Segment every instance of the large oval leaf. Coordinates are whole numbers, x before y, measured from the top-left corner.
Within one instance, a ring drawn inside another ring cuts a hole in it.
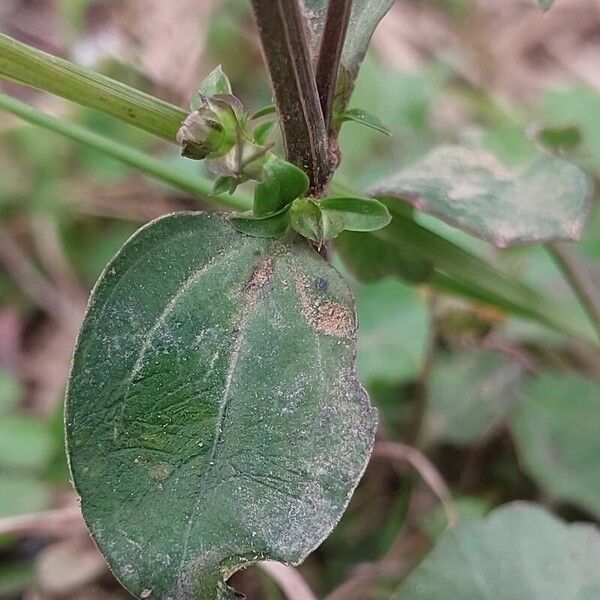
[[[496,510],[485,519],[466,522],[446,534],[440,543],[407,580],[393,600],[591,600],[600,597],[600,534],[595,526],[582,524],[566,525],[541,508],[526,503],[515,503]]]
[[[300,563],[329,533],[344,510],[369,458],[377,416],[355,374],[355,322],[353,298],[342,278],[303,241],[295,237],[285,241],[244,236],[220,214],[182,213],[157,220],[137,233],[109,265],[93,293],[75,353],[67,397],[66,426],[72,474],[90,530],[118,577],[135,596],[160,600],[234,598],[233,592],[222,581],[241,566],[265,558]]]
[[[527,383],[522,392],[521,401],[513,419],[513,430],[524,468],[550,496],[574,503],[600,519],[600,383],[572,374],[547,372]]]
[[[435,149],[420,162],[400,172],[370,191],[373,196],[390,196],[408,201],[419,210],[434,215],[449,224],[489,241],[502,248],[523,243],[576,240],[580,237],[591,207],[591,184],[586,174],[577,167],[559,158],[549,157],[540,159],[523,172],[513,173],[501,164],[494,156],[482,151],[456,146],[446,146]]]

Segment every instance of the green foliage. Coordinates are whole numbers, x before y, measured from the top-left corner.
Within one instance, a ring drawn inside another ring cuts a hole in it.
[[[357,302],[360,326],[358,353],[358,368],[362,380],[369,383],[378,382],[389,384],[403,383],[419,377],[423,370],[430,337],[431,319],[425,298],[415,290],[395,279],[389,278],[379,282],[365,285],[360,288],[357,297]]]
[[[354,373],[355,319],[352,295],[337,273],[300,239],[294,237],[271,241],[242,235],[219,214],[179,214],[155,221],[131,239],[108,266],[93,295],[76,350],[67,398],[67,436],[74,482],[82,498],[82,509],[96,540],[122,582],[139,598],[150,591],[158,597],[196,598],[233,597],[222,579],[249,562],[269,557],[297,564],[324,539],[339,519],[368,461],[377,417]]]
[[[506,419],[517,403],[518,393],[522,378],[522,368],[516,361],[496,352],[477,349],[469,351],[457,351],[436,357],[431,368],[428,393],[426,421],[424,425],[424,435],[428,442],[450,442],[463,445],[475,444],[489,434],[491,429]]]
[[[350,109],[345,111],[335,118],[338,123],[353,122],[363,125],[386,135],[391,135],[390,131],[381,121],[378,117],[362,109]]]
[[[544,373],[524,386],[521,395],[521,402],[513,420],[514,433],[524,466],[546,492],[556,498],[576,504],[596,516],[600,517],[600,469],[598,458],[600,451],[600,437],[598,433],[600,425],[600,386],[597,382],[573,375],[558,373]]]
[[[486,519],[468,521],[446,534],[435,549],[411,575],[394,598],[400,600],[480,600],[486,596],[495,600],[530,600],[535,597],[551,600],[592,600],[600,591],[600,573],[596,567],[600,559],[600,535],[595,527],[581,524],[569,525],[563,523],[542,509],[530,504],[517,503],[494,510]]]
[[[517,244],[563,240],[574,240],[579,238],[590,210],[591,184],[586,174],[577,167],[558,158],[540,159],[522,173],[514,175],[491,155],[466,148],[449,146],[436,149],[419,163],[393,176],[387,181],[374,187],[372,195],[397,197],[413,204],[417,209],[434,215],[448,223],[489,241],[502,248]]]

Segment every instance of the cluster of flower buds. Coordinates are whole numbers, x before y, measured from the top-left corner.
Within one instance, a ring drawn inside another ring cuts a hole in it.
[[[268,147],[257,142],[249,129],[249,119],[239,99],[231,93],[230,83],[220,68],[211,73],[203,84],[191,107],[193,110],[184,121],[177,135],[177,141],[181,147],[183,156],[197,160],[205,160],[209,170],[223,178],[230,180],[234,187],[249,179],[260,180],[263,167],[269,151]]]

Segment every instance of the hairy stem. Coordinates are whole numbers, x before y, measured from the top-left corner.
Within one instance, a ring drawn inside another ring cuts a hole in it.
[[[236,209],[247,210],[251,205],[250,201],[243,197],[225,194],[217,197],[211,194],[213,183],[195,174],[189,174],[146,154],[97,134],[77,125],[48,116],[38,110],[8,96],[0,94],[0,108],[17,116],[30,123],[60,134],[70,139],[84,144],[108,155],[154,178],[195,196],[213,201]]]
[[[574,254],[566,244],[551,243],[546,246],[548,250],[579,300],[582,306],[586,311],[600,339],[600,289],[583,263]]]
[[[318,92],[327,129],[331,132],[331,127],[336,86],[341,58],[348,29],[352,8],[353,0],[329,0],[327,16],[320,48],[316,77]]]
[[[304,17],[296,0],[251,0],[273,89],[280,120],[287,159],[301,168],[310,176],[312,194],[319,196],[323,193],[332,175],[332,163],[328,149],[328,138],[306,36]]]
[[[174,143],[178,129],[188,113],[179,108],[110,78],[46,53],[15,40],[0,33],[0,77],[48,92],[85,106],[100,110],[130,124]]]

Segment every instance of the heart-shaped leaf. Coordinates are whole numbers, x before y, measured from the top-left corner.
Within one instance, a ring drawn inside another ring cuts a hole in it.
[[[372,36],[378,24],[393,4],[393,0],[354,0],[345,44],[341,60],[340,71],[336,92],[336,112],[343,112],[351,96],[360,66],[364,58]],[[327,0],[302,0],[309,25],[312,52],[315,57],[318,52],[327,12]]]
[[[585,173],[575,166],[559,158],[548,157],[540,159],[522,173],[512,173],[493,156],[482,151],[447,145],[433,151],[417,164],[404,170],[373,189],[370,195],[394,197],[408,201],[419,210],[434,215],[449,224],[489,241],[502,248],[522,243],[577,240],[581,234],[590,210],[591,184]]]
[[[222,214],[180,213],[154,221],[131,238],[107,268],[94,290],[75,352],[66,405],[66,431],[73,480],[81,498],[83,512],[94,537],[119,579],[136,597],[166,600],[228,599],[236,596],[222,581],[243,565],[267,558],[298,564],[327,536],[343,512],[367,462],[373,442],[377,416],[355,374],[355,320],[352,294],[340,276],[297,235],[281,241],[241,235]]]
[[[600,597],[600,534],[595,526],[582,524],[567,525],[541,508],[531,504],[516,503],[494,510],[486,519],[468,521],[447,533],[433,551],[411,575],[393,600],[590,600]]]
[[[600,384],[574,375],[545,373],[530,382],[523,390],[518,410],[513,418],[513,429],[524,467],[546,492],[560,499],[572,502],[589,511],[600,518],[600,464],[598,458],[600,454]]]
[[[310,183],[308,177],[304,171],[292,164],[272,154],[265,164],[263,170],[263,181],[256,185],[253,208],[255,216],[262,217],[273,214],[284,208],[294,200],[301,197],[307,192]]]

